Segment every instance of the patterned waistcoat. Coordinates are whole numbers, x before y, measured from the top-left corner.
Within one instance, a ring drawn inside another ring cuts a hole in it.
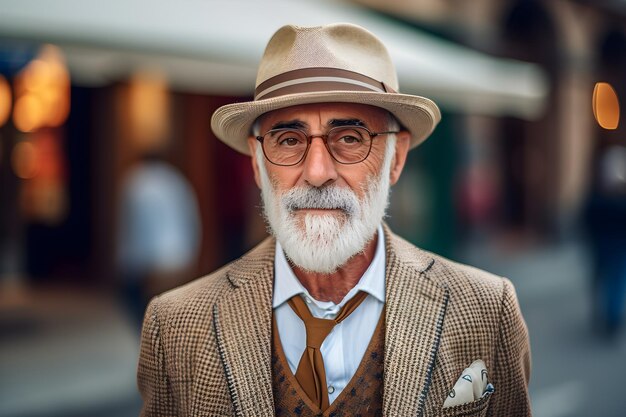
[[[383,313],[380,318],[372,338],[355,374],[341,393],[324,413],[313,403],[302,389],[290,369],[283,350],[274,320],[272,351],[272,370],[274,403],[276,416],[296,416],[300,417],[327,416],[337,417],[346,416],[382,416],[384,338],[385,330]]]

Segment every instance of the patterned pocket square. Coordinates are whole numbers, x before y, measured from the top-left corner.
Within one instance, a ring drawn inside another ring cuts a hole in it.
[[[469,367],[464,370],[446,399],[443,406],[445,408],[451,407],[471,402],[479,399],[488,393],[493,392],[494,388],[492,384],[488,382],[488,375],[485,364],[482,360],[478,359],[472,363]]]

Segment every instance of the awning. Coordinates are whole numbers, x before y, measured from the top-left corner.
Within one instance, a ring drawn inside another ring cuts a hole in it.
[[[398,70],[401,92],[422,95],[433,98],[443,109],[470,114],[509,115],[532,119],[542,113],[548,89],[546,78],[542,70],[534,64],[497,58],[439,39],[407,26],[397,24],[359,6],[324,0],[232,0],[220,1],[198,0],[165,1],[143,0],[110,0],[99,2],[80,0],[22,0],[16,1],[0,0],[0,38],[53,43],[64,49],[74,84],[100,84],[123,79],[139,69],[154,68],[165,72],[173,89],[220,95],[252,96],[257,65],[266,43],[275,30],[284,24],[315,25],[342,21],[362,25],[380,37],[387,46]]]

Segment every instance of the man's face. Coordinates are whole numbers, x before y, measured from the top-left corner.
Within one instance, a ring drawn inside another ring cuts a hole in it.
[[[313,138],[305,159],[295,166],[277,166],[266,160],[260,151],[261,143],[251,137],[249,141],[256,181],[263,193],[265,213],[273,233],[281,243],[288,257],[296,264],[305,270],[327,273],[333,272],[351,257],[364,249],[365,245],[372,237],[385,212],[389,187],[397,181],[404,164],[409,144],[409,133],[403,132],[396,135],[382,135],[374,138],[370,154],[363,162],[347,165],[336,162],[330,155],[321,138]],[[260,134],[279,127],[296,127],[311,135],[325,134],[332,126],[348,124],[363,126],[373,132],[389,131],[389,117],[386,111],[375,107],[358,104],[324,103],[295,106],[278,110],[263,115],[258,122]]]

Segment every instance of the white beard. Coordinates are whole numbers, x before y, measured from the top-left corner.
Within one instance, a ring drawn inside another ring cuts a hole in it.
[[[351,258],[364,250],[366,245],[374,236],[385,215],[389,200],[390,183],[389,178],[391,164],[395,151],[395,136],[387,137],[384,161],[380,174],[367,179],[364,197],[360,200],[354,191],[349,188],[332,185],[321,187],[296,187],[282,193],[278,193],[266,170],[264,157],[261,147],[257,146],[256,156],[261,178],[264,213],[271,232],[280,243],[290,261],[306,271],[327,274],[335,272]],[[328,214],[306,214],[303,220],[295,215],[296,210],[304,208],[339,209],[340,214],[335,211]]]

